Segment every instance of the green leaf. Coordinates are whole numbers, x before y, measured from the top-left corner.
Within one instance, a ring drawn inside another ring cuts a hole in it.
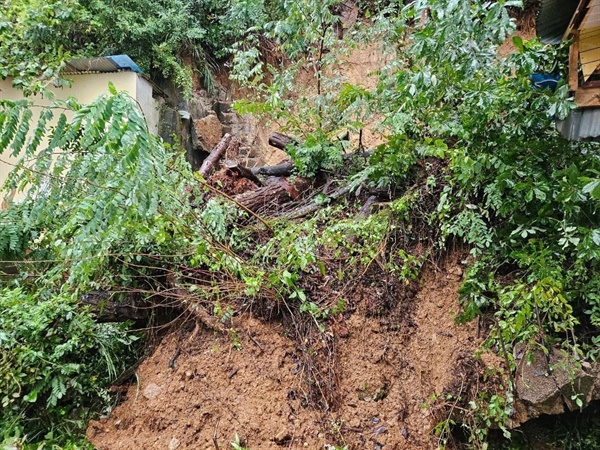
[[[35,403],[37,400],[38,395],[38,391],[36,390],[34,390],[32,391],[23,397],[23,400],[29,403]]]
[[[513,45],[518,49],[520,53],[523,53],[524,51],[523,39],[520,36],[516,35],[512,37],[512,39]]]
[[[590,182],[583,187],[582,192],[586,194],[590,194],[592,198],[596,199],[600,199],[600,179],[598,179]]]

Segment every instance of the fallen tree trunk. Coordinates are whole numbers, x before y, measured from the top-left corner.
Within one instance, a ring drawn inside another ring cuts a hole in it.
[[[290,145],[296,145],[299,143],[297,139],[291,137],[281,133],[274,132],[269,135],[269,145],[274,147],[285,151],[286,147]]]
[[[299,197],[300,193],[307,189],[310,185],[309,181],[304,179],[298,179],[293,185],[286,178],[280,178],[256,190],[243,193],[233,197],[234,200],[252,212],[258,212],[265,209],[283,204],[291,200],[295,200]]]
[[[294,164],[290,161],[288,161],[272,166],[266,166],[253,168],[252,171],[255,175],[275,176],[279,177],[284,176],[290,176],[294,168]]]
[[[292,175],[295,165],[290,161],[286,161],[273,166],[266,166],[256,167],[251,169],[253,174],[258,175],[285,177]],[[343,154],[343,160],[345,164],[353,161],[361,157],[367,159],[373,154],[372,148],[371,150],[351,152]]]
[[[223,137],[217,146],[211,151],[209,155],[204,161],[199,169],[199,173],[205,178],[207,178],[214,168],[216,164],[231,144],[233,138],[231,134],[227,133]]]
[[[295,219],[300,218],[317,211],[322,208],[328,204],[328,202],[320,202],[318,203],[314,202],[305,206],[292,211],[282,216],[283,218],[288,219]],[[350,192],[350,185],[345,185],[328,195],[329,200],[336,200],[344,196]]]

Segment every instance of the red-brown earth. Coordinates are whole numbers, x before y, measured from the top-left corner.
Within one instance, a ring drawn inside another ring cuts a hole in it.
[[[343,313],[321,333],[314,333],[303,340],[288,322],[278,319],[258,319],[247,312],[233,318],[233,328],[226,334],[203,328],[176,330],[165,336],[152,355],[139,366],[135,383],[128,388],[123,401],[107,418],[91,422],[87,436],[99,450],[134,449],[203,449],[228,448],[237,435],[248,449],[322,449],[333,444],[350,449],[434,449],[438,444],[433,428],[440,418],[431,405],[432,399],[466,381],[465,362],[475,365],[472,355],[480,343],[476,322],[458,326],[454,319],[459,308],[457,291],[462,277],[462,266],[459,256],[439,267],[426,270],[414,296],[398,303],[383,315],[368,314],[367,303],[372,300],[361,294],[353,313]],[[377,295],[377,290],[370,290],[369,296]]]

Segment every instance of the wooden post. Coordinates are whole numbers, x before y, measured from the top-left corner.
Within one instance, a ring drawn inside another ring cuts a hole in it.
[[[570,46],[569,53],[569,91],[576,91],[579,87],[579,32],[575,32],[573,36],[573,41]]]

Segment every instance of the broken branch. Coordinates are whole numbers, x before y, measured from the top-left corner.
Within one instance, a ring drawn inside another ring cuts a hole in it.
[[[254,174],[252,170],[240,165],[237,161],[231,160],[226,160],[221,164],[227,169],[231,171],[236,173],[240,177],[246,178],[254,182],[258,187],[263,186],[263,184],[259,178]]]
[[[232,135],[228,133],[223,136],[223,137],[217,146],[210,152],[209,156],[205,159],[200,168],[199,172],[205,179],[211,173],[219,159],[220,159],[230,145],[232,140]]]

